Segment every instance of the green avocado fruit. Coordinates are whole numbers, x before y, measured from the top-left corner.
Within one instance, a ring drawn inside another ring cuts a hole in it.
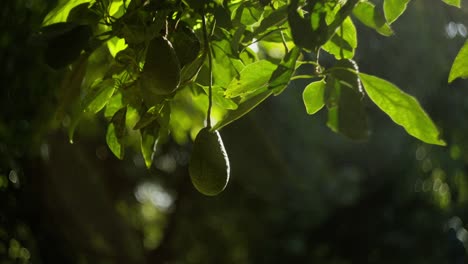
[[[194,142],[193,148],[189,165],[189,173],[194,187],[201,193],[208,196],[215,196],[222,192],[226,187],[229,180],[230,171],[229,160],[220,135],[218,131],[211,132],[208,128],[203,128],[198,134]]]
[[[167,95],[172,93],[179,87],[180,79],[180,65],[174,49],[171,43],[163,36],[154,38],[150,41],[147,52],[145,63],[140,78],[142,88],[157,95]]]

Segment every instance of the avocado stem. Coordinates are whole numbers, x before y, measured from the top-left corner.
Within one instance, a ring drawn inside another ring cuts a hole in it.
[[[211,118],[212,98],[212,56],[211,51],[209,45],[209,40],[207,30],[205,15],[204,11],[202,17],[203,29],[205,52],[208,53],[208,57],[209,75],[209,82],[208,99],[209,99],[208,104],[207,117],[207,121],[206,119],[208,129],[211,129]]]

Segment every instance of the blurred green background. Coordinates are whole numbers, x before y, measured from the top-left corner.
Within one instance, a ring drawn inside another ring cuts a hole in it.
[[[283,94],[269,99],[250,114],[221,131],[232,165],[231,180],[226,190],[218,197],[204,197],[192,187],[187,171],[190,146],[169,142],[157,152],[153,168],[148,171],[137,149],[130,149],[123,161],[116,160],[105,144],[105,119],[84,120],[78,128],[74,145],[68,143],[67,132],[69,121],[56,122],[53,114],[57,105],[54,92],[61,75],[44,67],[41,57],[41,46],[31,37],[39,29],[43,18],[55,3],[47,0],[17,0],[0,3],[0,181],[0,263],[321,263],[466,263],[468,206],[468,82],[461,79],[447,86],[447,76],[454,58],[467,36],[468,10],[449,7],[439,1],[411,0],[406,13],[393,25],[395,36],[386,38],[358,24],[359,42],[356,59],[361,71],[389,80],[417,98],[442,131],[447,147],[430,146],[411,137],[368,101],[367,106],[372,133],[368,142],[352,142],[326,128],[326,115],[323,111],[314,116],[307,116],[302,101],[302,89],[307,83],[295,80]]]

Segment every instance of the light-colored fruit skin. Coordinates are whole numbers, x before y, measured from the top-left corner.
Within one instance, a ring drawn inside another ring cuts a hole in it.
[[[194,142],[192,153],[189,165],[189,173],[193,184],[198,191],[203,194],[209,196],[215,196],[224,190],[229,180],[230,172],[229,160],[220,135],[218,131],[210,132],[208,128],[203,128],[197,136]]]
[[[173,47],[171,43],[164,37],[155,37],[149,44],[144,67],[140,76],[140,81],[143,89],[146,89],[157,95],[166,95],[172,93],[179,87],[180,81],[180,65]]]

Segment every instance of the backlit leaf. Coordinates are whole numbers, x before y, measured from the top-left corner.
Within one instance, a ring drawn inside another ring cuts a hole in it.
[[[374,29],[379,33],[385,36],[389,36],[393,34],[393,32],[389,25],[387,24],[385,19],[383,15],[377,10],[376,11],[375,5],[370,2],[361,2],[354,8],[353,13],[357,19],[367,26]]]
[[[116,135],[115,126],[113,123],[110,123],[107,130],[106,137],[106,141],[109,148],[116,157],[120,159],[123,159],[124,153],[122,144],[119,141]]]
[[[150,124],[155,120],[156,120],[161,113],[166,104],[162,103],[157,105],[156,105],[149,108],[146,112],[140,119],[136,124],[133,129],[136,130],[143,128]]]
[[[100,111],[107,103],[112,96],[114,92],[115,88],[115,83],[114,79],[107,79],[105,80],[100,80],[97,84],[92,86],[82,101],[82,107],[86,112],[96,113]]]
[[[274,64],[266,60],[262,60],[248,65],[241,71],[239,76],[233,79],[227,88],[225,92],[226,97],[231,98],[239,96],[245,96],[249,94],[253,93],[259,90],[267,88],[271,77],[273,72],[276,70],[277,66]]]
[[[219,86],[215,85],[216,86],[212,86],[212,95],[213,103],[225,109],[229,110],[233,110],[237,108],[237,104],[231,99],[230,98],[226,98],[224,94],[224,90]],[[207,86],[201,86],[201,87],[205,92],[208,96],[209,91],[209,87]]]
[[[286,55],[274,71],[269,80],[268,89],[272,89],[275,95],[281,94],[281,92],[285,89],[289,83],[291,78],[294,73],[297,59],[301,53],[299,48],[293,47]]]
[[[106,118],[110,119],[117,111],[123,107],[123,98],[122,93],[118,92],[117,92],[110,98],[105,108],[104,115]]]
[[[303,92],[303,100],[306,110],[306,112],[310,115],[314,114],[324,107],[324,102],[325,82],[323,80],[319,81],[313,82],[306,86]]]
[[[384,14],[388,23],[392,23],[396,20],[397,20],[399,16],[403,14],[406,9],[407,5],[410,0],[384,0],[384,6],[383,4],[384,10]]]
[[[359,75],[365,90],[372,101],[396,123],[402,126],[407,132],[409,134],[427,143],[443,146],[447,144],[440,138],[440,134],[436,126],[427,114],[422,108],[417,100],[413,97],[405,93],[393,84],[387,81],[371,75],[360,73]]]
[[[70,11],[76,6],[77,6],[83,3],[88,3],[93,1],[90,0],[61,0],[63,1],[59,1],[58,5],[51,11],[50,11],[44,19],[42,25],[44,26],[60,22],[64,22],[66,21]]]
[[[123,159],[124,155],[124,146],[123,141],[125,133],[126,125],[126,119],[127,107],[123,107],[115,113],[110,122],[107,130],[106,139],[107,144],[110,149],[115,156],[120,159]]]
[[[115,37],[107,41],[107,46],[111,55],[114,57],[121,51],[126,49],[128,45],[126,44],[125,39]]]
[[[271,27],[275,26],[279,26],[286,22],[287,20],[287,6],[285,5],[280,8],[275,10],[262,20],[259,26],[254,31],[252,35],[254,37],[256,37],[261,34],[268,30]]]
[[[448,82],[450,83],[456,79],[459,78],[468,78],[468,40],[463,46],[457,55],[452,66],[449,76]]]
[[[232,53],[230,41],[224,40],[222,41],[215,41],[211,43],[212,47],[213,55],[213,64],[212,68],[213,72],[213,83],[222,87],[227,87],[230,83],[239,73],[243,69],[244,65],[239,59],[236,59]],[[207,83],[203,84],[207,86]]]
[[[449,5],[451,5],[457,7],[461,7],[461,0],[441,0],[444,2]]]
[[[350,17],[346,18],[343,23],[336,31],[336,32],[329,41],[322,46],[322,49],[333,55],[338,59],[350,59],[354,57],[354,52],[357,46],[357,32],[353,22]]]
[[[143,157],[147,168],[150,168],[152,163],[153,157],[157,143],[158,135],[159,135],[160,127],[158,123],[154,122],[149,125],[145,127],[140,129],[141,142],[140,146]]]
[[[272,94],[272,90],[267,90],[263,92],[258,94],[239,104],[237,109],[229,111],[228,112],[223,119],[219,122],[211,129],[212,131],[221,129],[223,127],[240,118],[249,112]]]

